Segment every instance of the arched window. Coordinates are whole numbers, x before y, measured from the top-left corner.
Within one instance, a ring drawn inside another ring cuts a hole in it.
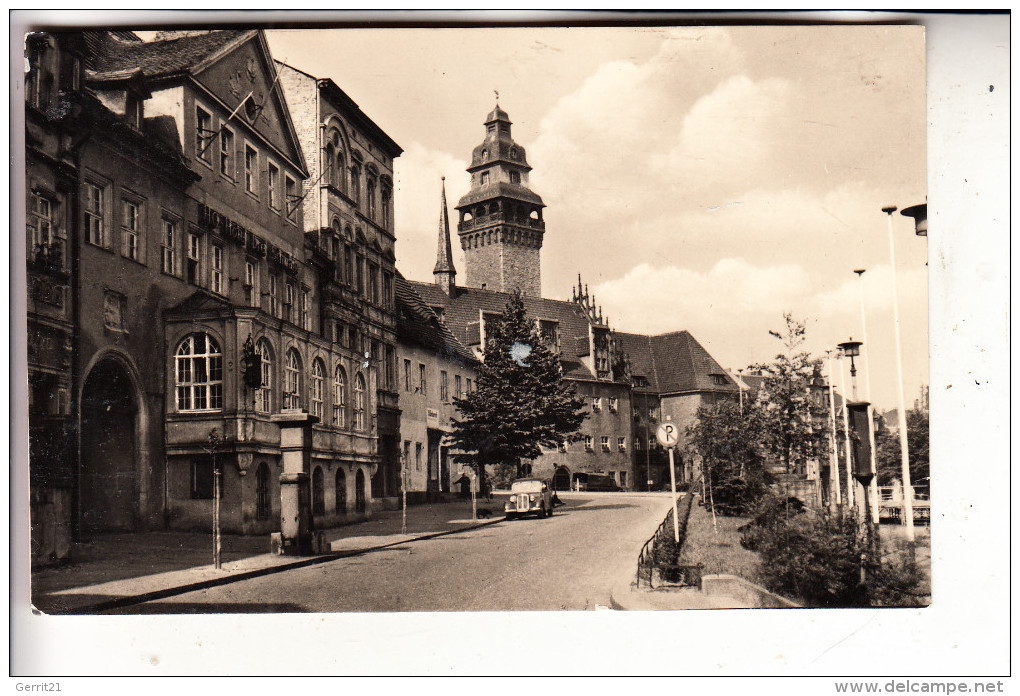
[[[323,403],[324,399],[324,379],[325,369],[321,359],[316,359],[313,363],[311,374],[310,393],[311,409],[311,413],[322,420],[324,415]]]
[[[342,190],[345,189],[346,177],[345,178],[346,168],[346,161],[343,152],[338,150],[337,154],[336,154],[334,171],[335,175],[335,183],[336,187]]]
[[[324,149],[323,160],[322,164],[323,170],[328,174],[324,177],[324,181],[330,185],[335,186],[337,178],[336,172],[334,171],[335,161],[335,148],[332,143],[328,143]]]
[[[271,512],[270,474],[267,462],[260,462],[256,470],[256,519],[262,521],[270,519]]]
[[[325,514],[324,497],[324,476],[321,466],[316,466],[313,472],[311,481],[312,511],[313,516],[321,516]]]
[[[291,409],[299,409],[301,406],[301,375],[302,369],[300,356],[296,350],[292,348],[287,352],[284,368],[284,408]]]
[[[369,218],[375,219],[376,215],[376,178],[370,175],[366,177],[366,188],[367,210]]]
[[[192,412],[221,410],[223,406],[223,386],[222,355],[219,347],[212,337],[204,333],[196,333],[188,336],[179,344],[175,357],[176,399],[178,411]]]
[[[381,188],[381,221],[384,227],[388,227],[390,222],[391,200],[392,194],[390,186],[385,183]]]
[[[360,202],[360,165],[355,164],[350,167],[350,187],[349,194],[355,203]]]
[[[261,385],[255,396],[255,410],[259,413],[271,413],[273,408],[272,402],[273,371],[271,350],[266,340],[260,339],[256,347],[256,352],[260,357],[261,363]]]
[[[342,467],[337,469],[335,480],[335,510],[337,514],[346,514],[347,510],[347,502],[346,477]]]
[[[346,383],[345,374],[342,366],[337,365],[335,372],[333,388],[333,414],[334,424],[338,427],[342,428],[346,427]]]
[[[354,382],[354,396],[353,400],[354,418],[354,428],[360,431],[365,429],[366,412],[365,411],[365,383],[363,375],[359,373],[356,376]]]

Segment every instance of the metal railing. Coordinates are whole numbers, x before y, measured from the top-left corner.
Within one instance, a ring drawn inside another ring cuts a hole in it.
[[[681,550],[685,542],[688,522],[693,502],[693,487],[686,494],[678,507],[679,544],[674,540],[673,521],[673,508],[670,509],[653,536],[646,541],[639,553],[636,578],[636,586],[641,587],[643,581],[650,588],[654,589],[658,580],[658,587],[701,587],[703,564],[679,564]]]

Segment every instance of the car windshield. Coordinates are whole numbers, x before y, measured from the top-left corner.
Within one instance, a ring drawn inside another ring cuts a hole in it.
[[[511,492],[541,492],[542,488],[542,482],[539,480],[522,480],[513,482],[511,488]]]

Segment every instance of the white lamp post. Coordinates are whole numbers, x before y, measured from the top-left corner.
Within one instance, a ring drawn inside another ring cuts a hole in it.
[[[826,350],[828,365],[829,412],[830,434],[830,482],[832,490],[831,504],[837,508],[841,503],[841,493],[839,481],[839,475],[837,453],[837,442],[834,395],[834,378],[832,356],[832,350]]]
[[[898,375],[897,386],[899,405],[898,421],[901,450],[901,473],[903,481],[903,504],[902,513],[906,539],[910,541],[914,541],[913,506],[913,494],[910,476],[904,393],[903,386],[903,374],[898,297],[895,251],[892,222],[892,213],[896,210],[896,206],[886,206],[881,209],[887,214],[887,223],[892,275],[894,324]],[[926,232],[926,214],[925,216],[925,234]]]
[[[866,379],[865,384],[865,398],[870,404],[868,411],[868,431],[870,447],[870,461],[871,471],[873,476],[869,485],[871,499],[874,503],[871,511],[873,524],[879,524],[877,473],[876,450],[876,445],[874,427],[874,406],[872,401],[871,390],[870,347],[864,353]],[[866,269],[857,269],[853,271],[858,277],[858,281],[863,344],[868,345],[864,296],[863,275]]]

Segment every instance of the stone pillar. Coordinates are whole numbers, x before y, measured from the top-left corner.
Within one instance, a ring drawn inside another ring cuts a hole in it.
[[[280,553],[287,555],[309,555],[313,553],[312,542],[312,522],[309,473],[312,443],[312,425],[319,421],[317,417],[297,409],[286,409],[270,418],[280,426],[281,446],[284,470],[280,477],[281,514],[281,534]]]

